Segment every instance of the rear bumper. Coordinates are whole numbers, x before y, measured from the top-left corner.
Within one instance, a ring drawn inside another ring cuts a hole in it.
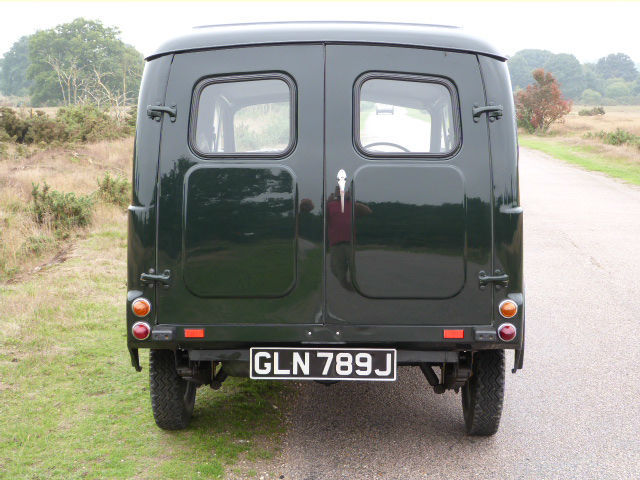
[[[142,341],[138,341],[129,336],[128,346],[136,367],[137,349],[142,348],[180,350],[189,351],[191,360],[221,360],[228,352],[234,360],[253,346],[321,346],[380,347],[395,348],[400,351],[441,353],[493,349],[522,349],[523,336],[518,324],[518,335],[512,342],[504,342],[498,339],[495,327],[491,325],[479,326],[398,326],[376,325],[366,326],[340,325],[175,325],[154,325],[149,339]],[[463,337],[459,339],[444,339],[444,331],[452,328],[464,331]],[[185,329],[202,329],[204,338],[185,338]],[[449,361],[444,356],[436,361]],[[407,363],[419,363],[418,359],[411,362]]]

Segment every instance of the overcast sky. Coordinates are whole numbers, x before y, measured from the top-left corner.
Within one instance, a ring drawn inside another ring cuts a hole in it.
[[[572,53],[583,62],[592,62],[610,53],[623,52],[631,56],[640,65],[640,2],[407,2],[305,2],[301,1],[279,2],[110,2],[0,2],[0,55],[8,50],[19,37],[69,21],[79,16],[100,20],[109,26],[118,26],[122,32],[122,39],[147,55],[165,39],[187,30],[196,25],[286,20],[359,20],[431,23],[461,26],[469,32],[484,37],[509,56],[523,48],[547,49],[557,53]]]

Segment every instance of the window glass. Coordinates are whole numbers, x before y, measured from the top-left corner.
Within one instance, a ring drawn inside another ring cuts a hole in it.
[[[452,99],[449,89],[441,84],[432,82],[373,78],[362,83],[360,91],[359,116],[359,144],[367,153],[378,154],[391,153],[395,154],[410,153],[445,154],[452,152],[457,144],[457,134],[454,127]]]
[[[195,131],[195,146],[198,151],[205,154],[254,153],[278,154],[286,151],[291,143],[291,94],[289,85],[281,79],[265,79],[264,80],[226,81],[209,84],[202,89],[199,100]]]

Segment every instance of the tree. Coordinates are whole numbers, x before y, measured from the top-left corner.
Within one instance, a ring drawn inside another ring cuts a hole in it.
[[[533,71],[533,77],[536,83],[527,86],[525,90],[519,91],[515,96],[516,111],[519,125],[523,127],[531,133],[536,132],[546,132],[552,123],[559,120],[565,115],[570,112],[572,104],[570,100],[565,100],[563,96],[558,83],[551,73],[546,72],[541,68]]]
[[[606,79],[613,78],[621,78],[627,81],[634,81],[638,76],[638,72],[633,61],[628,55],[621,53],[617,53],[615,54],[610,54],[606,57],[600,58],[596,65],[596,71],[601,77]]]
[[[0,90],[4,95],[23,96],[27,96],[29,92],[30,82],[26,75],[26,71],[29,65],[29,36],[23,36],[13,44],[10,50],[4,54],[2,61],[2,69],[0,72]]]
[[[143,62],[141,54],[132,47],[124,44],[118,37],[119,29],[105,26],[100,22],[79,18],[69,23],[59,25],[52,29],[36,32],[31,38],[29,44],[29,56],[31,64],[28,69],[28,75],[33,81],[31,89],[33,103],[54,103],[66,105],[91,102],[97,105],[125,106],[134,102],[138,91]]]
[[[509,59],[509,69],[513,88],[524,88],[530,83],[532,71],[541,67],[553,56],[552,52],[546,50],[532,49],[527,49],[519,51]]]
[[[597,91],[588,88],[583,91],[581,98],[581,103],[589,105],[595,105],[601,103],[602,99],[602,94]]]
[[[574,55],[562,53],[553,55],[546,61],[542,67],[546,71],[551,73],[557,80],[561,87],[564,94],[569,98],[574,100],[579,98],[582,92],[586,88],[586,84],[582,67],[579,61]]]
[[[616,78],[607,83],[605,91],[605,95],[610,98],[617,100],[621,100],[625,98],[630,96],[632,92],[632,88],[633,84],[629,82],[629,83],[620,78]]]

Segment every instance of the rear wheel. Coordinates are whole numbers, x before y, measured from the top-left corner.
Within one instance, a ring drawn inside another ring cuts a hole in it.
[[[177,374],[175,363],[175,354],[169,350],[152,350],[150,352],[150,388],[152,409],[155,421],[160,428],[168,430],[177,430],[187,428],[193,412],[197,387],[195,383],[186,381]]]
[[[505,377],[505,356],[503,350],[487,350],[474,353],[471,376],[462,388],[462,401],[466,430],[469,435],[488,436],[496,433],[499,426],[503,404]]]

